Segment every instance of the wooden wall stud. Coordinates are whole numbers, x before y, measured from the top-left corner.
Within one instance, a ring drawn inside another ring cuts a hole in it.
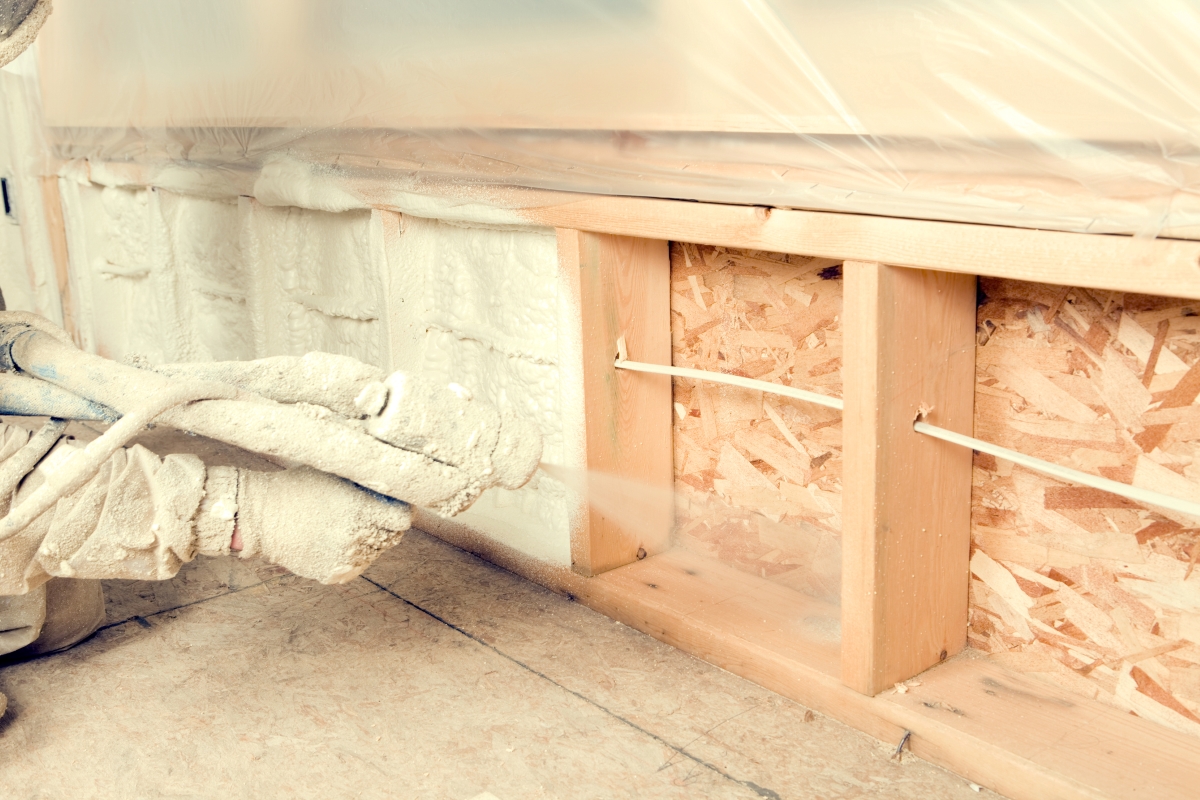
[[[623,524],[591,507],[572,534],[572,559],[575,570],[585,575],[595,575],[666,550],[674,512],[671,492],[673,481],[671,378],[614,369],[618,339],[623,338],[630,359],[670,365],[672,356],[670,328],[670,275],[668,242],[560,229],[558,233],[560,268],[577,273],[582,336],[586,466],[591,474],[603,473],[619,480],[606,479],[604,490],[611,502],[614,486],[629,490],[631,507],[639,509],[636,526],[624,517]]]
[[[966,641],[970,540],[971,450],[914,433],[912,425],[920,413],[931,424],[971,435],[973,416],[976,278],[971,275],[899,268],[871,262],[847,261],[844,266],[844,400],[842,675],[845,685],[871,696],[960,652]]]

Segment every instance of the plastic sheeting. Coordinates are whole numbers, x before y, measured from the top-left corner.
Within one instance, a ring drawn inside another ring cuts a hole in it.
[[[1200,5],[1182,0],[518,0],[107,0],[55,0],[55,10],[38,43],[41,96],[49,142],[59,158],[187,162],[253,170],[280,153],[350,169],[387,168],[472,182],[1143,235],[1200,236]]]

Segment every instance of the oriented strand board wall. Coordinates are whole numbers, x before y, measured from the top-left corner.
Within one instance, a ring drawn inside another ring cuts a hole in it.
[[[736,387],[674,379],[674,431],[676,486],[680,501],[677,517],[677,543],[747,572],[835,602],[839,591],[841,511],[841,412]],[[674,243],[671,248],[673,364],[729,373],[790,385],[840,397],[842,281],[837,261]]]
[[[984,455],[975,455],[970,643],[1002,662],[1183,731],[1200,734],[1200,520],[1147,508],[1097,490],[1063,484]],[[1200,499],[1200,318],[1200,303],[983,278],[978,318],[976,436],[1044,459],[1182,497]]]

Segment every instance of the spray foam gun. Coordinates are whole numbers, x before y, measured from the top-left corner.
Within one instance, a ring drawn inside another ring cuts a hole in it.
[[[256,452],[285,465],[302,464],[340,477],[385,496],[424,506],[445,517],[462,512],[488,487],[521,488],[532,476],[540,461],[543,439],[533,423],[475,398],[466,389],[400,373],[389,376],[352,358],[321,353],[238,362],[129,366],[78,350],[63,331],[33,313],[0,311],[0,413],[114,422],[129,415],[129,425],[113,427],[125,441],[107,441],[101,450],[113,451],[154,421]]]

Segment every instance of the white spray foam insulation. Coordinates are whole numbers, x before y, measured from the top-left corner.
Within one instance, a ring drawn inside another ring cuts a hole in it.
[[[179,361],[244,360],[254,357],[253,321],[248,304],[248,283],[239,234],[239,208],[236,200],[189,197],[158,190],[157,195],[167,246],[167,270],[171,279],[175,310],[174,321]]]
[[[6,179],[12,216],[0,217],[0,283],[8,308],[39,313],[58,324],[62,323],[62,310],[58,287],[56,266],[47,206],[55,187],[53,179],[44,180],[44,143],[41,139],[42,129],[36,106],[37,88],[36,77],[31,68],[33,54],[29,51],[0,72],[0,175]]]
[[[257,355],[300,355],[315,350],[353,357],[384,368],[388,363],[386,328],[381,322],[382,310],[381,254],[373,253],[370,211],[325,212],[293,207],[266,207],[247,197],[241,200],[244,254],[251,283],[250,299]]]
[[[349,355],[387,370],[399,369],[466,386],[479,397],[534,421],[545,437],[545,462],[579,467],[582,435],[578,316],[559,270],[555,236],[549,229],[457,224],[377,210],[332,211],[262,203],[249,197],[202,197],[125,185],[104,187],[85,181],[64,179],[72,188],[66,194],[73,284],[81,297],[81,329],[89,349],[117,359],[139,354],[154,362],[232,360],[320,351]],[[570,529],[579,511],[579,497],[541,473],[529,486],[517,491],[490,489],[459,521],[521,552],[557,564],[570,564]],[[296,188],[297,200],[314,200],[312,182]],[[275,175],[277,203],[287,175]]]
[[[85,347],[109,358],[122,359],[133,354],[141,354],[155,361],[174,360],[176,354],[171,346],[172,336],[162,334],[175,325],[163,318],[164,307],[152,272],[161,273],[161,252],[152,252],[151,191],[144,189],[103,188],[62,179],[61,183],[72,274],[72,288]]]
[[[499,408],[510,408],[536,424],[544,436],[543,462],[577,465],[577,456],[567,445],[564,426],[582,424],[582,412],[564,404],[564,373],[571,371],[562,358],[563,338],[574,329],[564,308],[555,237],[549,230],[517,230],[458,225],[405,216],[401,235],[389,241],[388,260],[407,274],[405,292],[421,291],[423,302],[419,312],[424,330],[418,371],[422,374],[463,385]],[[531,484],[519,490],[490,489],[458,520],[528,555],[559,564],[570,564],[570,531],[578,500],[564,486],[539,474]],[[423,288],[411,277],[414,270],[423,276]]]
[[[387,207],[405,215],[473,225],[526,227],[527,223],[513,210],[476,201],[423,193],[418,179],[400,177],[384,181],[358,180],[335,168],[308,164],[284,156],[264,164],[255,180],[253,194],[264,205],[300,207],[331,211]]]
[[[21,226],[17,220],[23,216],[15,205],[18,193],[13,142],[7,133],[9,118],[4,106],[0,103],[0,176],[5,179],[9,201],[13,206],[13,213],[0,218],[0,286],[10,309],[31,310],[35,302],[33,287],[26,272],[26,258]]]

